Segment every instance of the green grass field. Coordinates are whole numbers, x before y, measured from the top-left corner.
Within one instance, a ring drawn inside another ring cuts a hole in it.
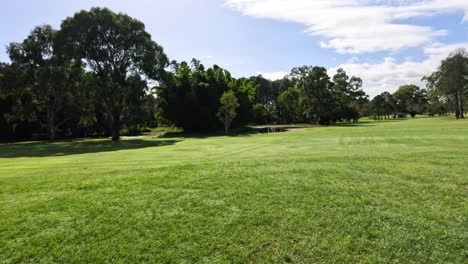
[[[283,133],[204,137],[154,138],[148,137],[122,141],[116,144],[103,140],[64,141],[51,144],[34,142],[0,145],[0,263],[30,262],[35,263],[169,262],[244,263],[248,262],[337,263],[468,263],[468,122],[445,118],[418,118],[411,120],[372,122],[367,121],[355,126],[320,127]]]

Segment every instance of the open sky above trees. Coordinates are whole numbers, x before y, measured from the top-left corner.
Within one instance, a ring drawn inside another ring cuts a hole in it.
[[[0,61],[9,61],[4,47],[11,42],[20,42],[37,25],[50,24],[57,28],[64,18],[73,15],[78,9],[88,9],[93,6],[106,6],[117,12],[124,12],[135,18],[145,22],[148,31],[156,42],[163,45],[169,58],[188,61],[195,56],[207,65],[217,64],[228,69],[235,77],[250,76],[260,73],[269,78],[279,78],[298,65],[322,65],[332,71],[341,66],[351,75],[363,78],[363,88],[369,95],[374,96],[384,91],[394,92],[399,86],[411,83],[422,86],[421,78],[433,72],[443,58],[458,47],[468,47],[468,2],[464,0],[424,1],[391,0],[373,1],[360,0],[340,1],[319,1],[299,0],[285,1],[263,0],[210,0],[192,1],[188,0],[164,1],[136,0],[132,1],[114,0],[96,0],[70,1],[47,0],[41,1],[19,0],[3,2],[0,20]]]

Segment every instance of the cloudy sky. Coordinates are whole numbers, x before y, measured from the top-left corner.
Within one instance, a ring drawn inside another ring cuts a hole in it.
[[[3,2],[0,12],[0,61],[8,61],[4,48],[8,43],[23,40],[35,25],[48,24],[58,27],[63,19],[81,9],[88,9],[93,6],[105,6],[117,11],[126,13],[144,22],[155,41],[163,45],[169,58],[179,60],[189,60],[193,57],[200,59],[206,65],[218,64],[230,70],[234,76],[248,76],[260,73],[269,78],[280,78],[295,66],[308,65],[318,65],[327,67],[331,73],[339,67],[343,67],[348,73],[362,77],[367,92],[373,96],[385,90],[394,91],[400,85],[410,83],[421,85],[421,77],[433,71],[442,59],[452,51],[460,47],[468,48],[468,0],[196,0],[86,0],[74,1],[52,0],[16,0]]]

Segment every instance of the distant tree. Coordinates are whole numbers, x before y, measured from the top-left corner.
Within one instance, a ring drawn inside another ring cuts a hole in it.
[[[283,92],[279,97],[279,104],[282,108],[284,112],[284,121],[287,123],[294,123],[301,122],[302,118],[303,111],[301,107],[300,100],[300,89],[292,87]]]
[[[134,134],[141,132],[144,129],[155,125],[155,117],[156,99],[147,88],[147,84],[140,76],[136,75],[129,80],[129,85],[135,88],[131,89],[134,92],[130,94],[127,105],[123,112],[122,122],[125,123],[129,133]]]
[[[261,75],[257,76],[249,77],[249,81],[256,87],[256,91],[255,96],[254,105],[261,105],[265,108],[268,113],[269,122],[275,122],[273,123],[283,122],[284,114],[284,109],[279,103],[279,96],[285,91],[289,88],[295,86],[295,80],[286,75],[284,78],[273,81],[265,78]],[[257,111],[259,108],[257,106]]]
[[[396,106],[399,111],[404,113],[409,114],[413,117],[417,114],[423,114],[427,106],[427,102],[428,100],[427,95],[427,91],[415,85],[402,85],[393,95],[396,101]]]
[[[253,108],[255,103],[256,87],[248,78],[240,78],[235,80],[231,83],[230,87],[234,92],[239,101],[238,115],[233,122],[232,126],[239,127],[245,125],[254,121]]]
[[[383,92],[383,93],[379,95],[382,97],[382,105],[381,107],[384,118],[388,119],[392,114],[395,119],[397,117],[398,113],[396,113],[396,109],[397,109],[396,105],[397,103],[395,98],[391,93],[387,92]]]
[[[338,110],[336,112],[336,118],[341,121],[357,121],[359,118],[359,113],[360,111],[368,100],[368,96],[366,94],[362,89],[362,80],[357,77],[349,77],[344,70],[340,68],[337,72],[333,77],[332,94],[336,102]]]
[[[301,92],[301,102],[306,119],[311,120],[313,123],[327,125],[335,121],[333,112],[336,107],[332,92],[331,93],[332,84],[325,68],[321,67],[303,66],[304,67],[294,68],[291,72],[291,77],[297,80],[297,88],[299,88]]]
[[[250,78],[250,80],[253,84],[253,85],[257,87],[256,96],[256,100],[254,101],[258,104],[262,104],[265,105],[269,104],[273,102],[277,99],[277,94],[275,97],[275,91],[273,90],[272,83],[271,81],[265,78],[261,75],[257,75],[259,76],[254,76]]]
[[[459,49],[449,55],[449,57],[442,61],[437,71],[436,71],[429,76],[423,78],[426,82],[429,88],[437,91],[436,94],[443,95],[454,107],[457,119],[463,119],[465,110],[464,107],[464,102],[468,94],[468,55],[464,49]]]
[[[253,119],[256,124],[266,124],[271,121],[271,119],[270,114],[264,104],[255,104],[253,107],[252,111]]]
[[[437,114],[440,116],[445,114],[448,112],[449,106],[448,108],[449,97],[444,94],[446,93],[437,87],[437,79],[435,78],[437,74],[436,73],[429,76],[422,77],[422,81],[426,82],[427,91],[428,97],[428,113],[430,116],[434,116]]]
[[[224,92],[220,100],[220,107],[218,111],[218,116],[223,123],[224,125],[225,133],[227,134],[231,125],[232,121],[237,115],[236,111],[239,107],[239,103],[238,100],[233,91],[226,91],[228,92]]]
[[[379,94],[372,99],[370,103],[371,112],[374,118],[375,119],[380,120],[384,119],[385,113],[385,105],[386,101],[384,95],[380,94]]]
[[[217,114],[220,104],[220,99],[223,93],[235,87],[236,83],[235,79],[231,77],[229,72],[216,65],[206,70],[200,62],[194,59],[190,65],[186,62],[172,62],[172,71],[168,71],[164,79],[156,89],[158,114],[165,119],[177,126],[183,128],[185,132],[205,132],[215,130],[219,128],[219,124]],[[239,93],[244,93],[240,90]]]
[[[154,80],[159,81],[164,73],[164,69],[167,65],[168,61],[162,47],[155,43],[151,38],[150,34],[145,31],[145,27],[143,23],[122,13],[117,14],[106,8],[93,8],[89,11],[81,11],[63,21],[59,35],[60,44],[66,47],[66,55],[79,60],[84,60],[95,76],[99,88],[97,96],[101,99],[105,109],[113,141],[118,141],[120,137],[120,131],[124,110],[128,107],[129,99],[135,92],[140,92],[145,89],[145,85],[132,85],[133,79],[139,76]],[[146,78],[140,81],[146,82]]]

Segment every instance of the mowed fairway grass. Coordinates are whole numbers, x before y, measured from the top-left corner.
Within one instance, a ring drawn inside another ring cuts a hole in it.
[[[355,126],[316,127],[292,132],[230,136],[125,139],[119,145],[103,140],[78,140],[53,143],[35,142],[0,145],[0,263],[30,262],[35,263],[169,262],[242,263],[254,262],[331,263],[468,263],[468,122],[445,118],[418,118],[397,121],[365,121]]]

